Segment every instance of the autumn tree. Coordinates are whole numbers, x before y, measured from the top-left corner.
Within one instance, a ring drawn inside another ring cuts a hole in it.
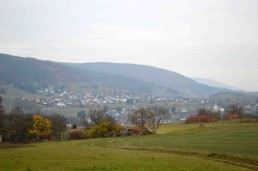
[[[210,110],[204,108],[200,108],[198,111],[198,113],[196,114],[191,115],[187,116],[185,123],[189,124],[190,123],[200,123],[201,126],[203,124],[201,123],[206,123],[215,122],[221,119],[221,116],[217,113]]]
[[[109,137],[114,136],[114,137],[119,134],[121,129],[121,125],[112,117],[108,115],[102,110],[101,109],[97,110],[94,109],[89,111],[88,115],[90,119],[90,124],[89,121],[86,121],[86,122],[88,130],[88,136],[91,137]]]
[[[106,119],[104,119],[98,124],[96,124],[89,129],[88,132],[88,136],[91,137],[109,137],[113,136],[114,137],[120,133],[122,127],[121,126],[118,122]]]
[[[31,131],[30,129],[30,134],[36,134],[37,136],[37,141],[38,139],[38,138],[45,139],[49,139],[50,137],[50,136],[52,125],[51,121],[49,119],[45,119],[41,116],[39,115],[34,115],[33,118],[33,123]]]

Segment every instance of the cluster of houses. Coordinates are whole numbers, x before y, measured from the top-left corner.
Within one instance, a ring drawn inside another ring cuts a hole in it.
[[[169,111],[171,114],[170,118],[167,119],[167,122],[172,122],[183,121],[190,115],[199,113],[198,112],[198,111],[201,107],[197,105],[198,106],[187,106],[175,107],[169,108]],[[107,112],[107,113],[115,118],[116,118],[116,120],[123,124],[128,124],[127,116],[137,110],[138,108],[134,106],[133,106],[126,108],[121,108],[123,109],[119,110],[114,109]],[[222,116],[229,110],[228,108],[220,106],[218,106],[216,102],[212,105],[209,105],[205,106],[205,108],[221,115]],[[258,108],[258,104],[256,105],[251,107],[250,105],[245,106],[244,109],[246,114],[257,114]]]
[[[65,88],[59,88],[49,87],[51,88],[46,88],[38,90],[38,97],[23,97],[23,100],[35,101],[39,104],[48,106],[53,107],[86,106],[90,106],[98,104],[121,104],[125,103],[129,104],[142,103],[165,102],[175,102],[188,103],[207,104],[210,102],[205,99],[193,99],[181,97],[171,97],[157,96],[153,97],[149,95],[145,95],[145,96],[133,93],[124,92],[118,91],[104,90],[80,91],[75,91]]]
[[[87,107],[97,105],[120,104],[131,104],[132,108],[126,109],[121,110],[123,111],[108,111],[117,118],[118,118],[134,110],[134,105],[137,103],[147,104],[150,103],[158,103],[173,102],[184,103],[186,104],[180,107],[172,108],[170,112],[174,114],[171,120],[182,120],[189,115],[196,114],[201,107],[204,106],[208,109],[213,111],[222,115],[228,110],[224,107],[216,105],[218,104],[205,99],[190,98],[180,97],[169,97],[157,96],[153,97],[149,95],[145,95],[145,96],[134,93],[122,92],[122,91],[95,89],[91,91],[77,91],[71,90],[67,88],[53,88],[46,88],[38,90],[38,96],[34,97],[22,97],[22,100],[33,101],[41,105],[48,107]],[[250,114],[257,114],[258,110],[258,103],[255,105],[249,105],[243,106],[245,113]]]
[[[96,90],[92,91],[74,91],[67,89],[50,89],[46,88],[38,91],[38,94],[42,96],[44,94],[43,98],[39,99],[38,103],[41,104],[54,107],[55,106],[59,107],[78,106],[90,106],[98,104],[115,104],[126,103],[127,99],[131,99],[131,95],[128,93],[123,93],[121,92],[115,93],[111,91],[107,91],[103,90],[97,91]],[[132,98],[136,98],[138,97],[134,97]]]

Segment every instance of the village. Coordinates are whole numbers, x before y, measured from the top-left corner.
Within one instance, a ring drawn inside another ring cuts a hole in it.
[[[225,112],[230,110],[227,106],[217,105],[217,102],[211,101],[207,99],[186,98],[182,97],[164,96],[156,96],[144,95],[133,93],[111,90],[103,90],[105,89],[93,90],[75,91],[68,88],[46,88],[38,90],[37,95],[30,97],[21,97],[21,101],[33,102],[46,108],[64,108],[77,107],[79,111],[81,107],[82,108],[93,108],[97,106],[114,106],[107,108],[107,113],[112,116],[122,124],[126,124],[127,122],[126,116],[132,113],[142,106],[147,106],[153,104],[166,104],[172,117],[168,119],[167,122],[184,121],[189,115],[196,114],[200,108],[205,108],[219,114],[223,116]],[[258,103],[255,105],[247,105],[243,107],[245,114],[257,114],[258,110]]]
[[[113,91],[109,90],[105,90],[99,89],[100,90],[81,91],[77,91],[71,90],[67,88],[56,88],[50,87],[52,88],[46,88],[38,90],[37,95],[30,97],[32,96],[24,97],[20,97],[25,101],[33,101],[39,104],[52,107],[62,107],[87,106],[91,106],[101,104],[125,104],[148,103],[158,103],[171,102],[188,103],[192,103],[206,105],[211,103],[206,99],[187,98],[179,96],[180,97],[168,96],[155,96],[138,94],[133,92],[125,92],[113,90]]]

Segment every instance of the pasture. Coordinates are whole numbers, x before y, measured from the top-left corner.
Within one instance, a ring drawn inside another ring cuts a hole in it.
[[[46,142],[24,145],[0,145],[0,170],[7,171],[30,171],[49,170],[53,171],[66,170],[180,170],[198,171],[205,170],[226,170],[258,170],[258,123],[217,123],[207,124],[206,128],[199,128],[197,124],[191,124],[187,125],[178,123],[163,125],[160,129],[158,135],[141,136],[141,140],[138,136],[112,138],[92,139],[74,141],[52,142]],[[140,143],[139,139],[142,143],[142,149]]]

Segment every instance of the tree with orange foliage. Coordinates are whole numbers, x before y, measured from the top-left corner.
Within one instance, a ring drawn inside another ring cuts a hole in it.
[[[51,121],[48,119],[44,119],[42,116],[38,115],[34,115],[33,118],[33,123],[32,128],[29,132],[31,133],[29,134],[36,134],[37,136],[37,140],[38,142],[38,138],[43,139],[50,139],[50,136],[52,125]]]
[[[120,124],[118,122],[106,119],[105,119],[100,122],[100,123],[93,126],[88,130],[88,136],[91,137],[95,138],[98,137],[114,137],[119,134],[122,128]]]

